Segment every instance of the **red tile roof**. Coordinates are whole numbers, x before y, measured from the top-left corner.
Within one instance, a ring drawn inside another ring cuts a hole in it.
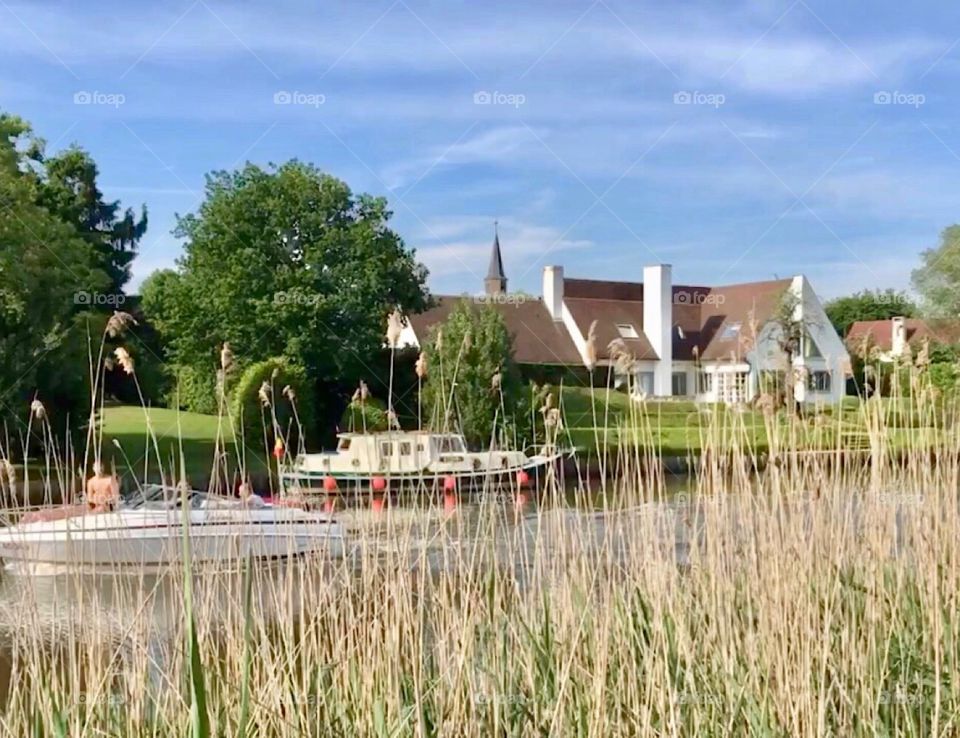
[[[960,320],[944,319],[936,319],[904,318],[907,342],[913,344],[920,343],[925,339],[933,343],[951,344],[960,342]],[[866,338],[881,350],[888,351],[892,348],[892,319],[887,320],[857,321],[852,324],[845,339],[848,346],[855,346]]]

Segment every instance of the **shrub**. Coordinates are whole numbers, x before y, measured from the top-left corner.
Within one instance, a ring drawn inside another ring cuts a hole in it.
[[[341,417],[340,427],[341,431],[365,432],[375,432],[388,430],[388,418],[385,404],[380,400],[371,397],[362,402],[354,401],[349,404]]]
[[[235,428],[242,433],[246,445],[256,447],[264,437],[264,428],[267,432],[266,441],[272,449],[274,435],[274,421],[287,441],[287,447],[294,450],[299,448],[300,441],[311,437],[315,429],[314,400],[312,386],[307,377],[304,368],[281,357],[274,357],[248,366],[243,372],[230,394],[230,410]],[[270,405],[265,407],[261,399],[261,389],[265,386]],[[292,388],[295,398],[293,402],[283,393],[286,387]]]

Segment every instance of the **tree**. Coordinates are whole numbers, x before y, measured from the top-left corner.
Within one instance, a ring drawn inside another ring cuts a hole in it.
[[[175,234],[186,239],[185,252],[175,272],[156,277],[143,294],[144,310],[166,342],[175,373],[209,377],[211,391],[221,345],[229,341],[240,370],[251,363],[279,356],[303,367],[316,386],[316,418],[338,418],[349,394],[383,350],[385,316],[395,307],[414,312],[426,306],[426,271],[388,224],[391,214],[384,199],[355,193],[343,182],[307,164],[294,161],[264,169],[252,164],[234,172],[216,172],[207,177],[205,200],[196,213],[179,217]],[[199,409],[200,397],[187,398],[187,405]]]
[[[912,284],[921,297],[924,314],[930,317],[960,317],[960,225],[952,225],[942,232],[939,246],[934,249],[928,249],[921,253],[922,266],[912,272]]]
[[[130,278],[130,265],[136,254],[137,247],[147,228],[147,209],[142,205],[139,219],[131,208],[121,211],[120,201],[106,201],[97,184],[98,168],[91,156],[76,145],[52,156],[45,153],[45,141],[34,135],[29,125],[14,116],[1,114],[0,123],[17,144],[12,148],[20,174],[32,181],[35,202],[75,230],[91,247],[92,266],[108,276],[108,283],[100,288],[114,295],[119,295]]]
[[[895,317],[914,317],[917,313],[916,306],[906,293],[889,288],[885,290],[865,290],[846,296],[833,299],[824,304],[824,309],[832,325],[841,337],[845,336],[852,324],[857,321],[886,320]]]
[[[514,441],[514,432],[522,440],[529,425],[529,408],[519,370],[513,358],[512,341],[502,316],[491,305],[478,308],[463,300],[458,303],[445,322],[434,328],[424,350],[429,374],[424,383],[422,400],[424,420],[435,431],[460,429],[473,448],[487,448],[494,437],[495,421],[508,429],[507,440]]]
[[[35,395],[52,411],[58,407],[64,411],[83,406],[88,370],[85,347],[85,316],[77,314],[77,295],[85,291],[104,290],[108,282],[106,275],[96,268],[91,248],[71,226],[37,203],[36,182],[21,170],[21,146],[26,126],[18,119],[0,115],[0,357],[0,413],[8,418],[17,415],[26,400]],[[102,328],[102,321],[90,329],[96,336]]]

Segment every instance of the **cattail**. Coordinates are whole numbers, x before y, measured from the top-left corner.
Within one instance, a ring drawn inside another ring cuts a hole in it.
[[[470,330],[467,330],[464,335],[462,346],[464,351],[469,351],[472,347],[472,336]]]
[[[623,376],[629,376],[633,374],[636,362],[635,358],[621,338],[615,338],[608,346],[608,353],[612,362],[614,363],[614,369],[617,374]]]
[[[296,398],[296,393],[292,386],[287,385],[283,387],[282,393],[291,403],[295,402]]]
[[[553,394],[547,393],[544,400],[544,405],[540,408],[540,412],[546,416],[553,407]]]
[[[586,368],[592,372],[597,364],[597,352],[596,343],[597,339],[596,332],[598,321],[596,319],[590,323],[586,344],[585,355],[585,360]]]
[[[108,355],[104,360],[104,366],[107,371],[113,371],[116,365],[115,361],[114,361],[113,357]]]
[[[129,313],[121,311],[114,311],[106,326],[106,332],[111,337],[116,337],[121,335],[131,326],[139,324]]]
[[[355,391],[352,396],[352,403],[356,404],[360,402],[361,398],[361,391],[359,387]]]
[[[398,308],[388,315],[386,337],[388,345],[392,349],[396,349],[400,339],[404,326],[404,319]]]
[[[134,361],[133,359],[124,347],[121,346],[114,349],[114,355],[123,370],[126,374],[131,375],[134,373]]]
[[[36,419],[41,420],[46,417],[46,411],[44,406],[42,402],[38,399],[34,399],[31,404],[30,409],[31,409],[31,413]]]
[[[229,342],[224,342],[221,350],[220,357],[221,369],[225,375],[230,372],[234,364],[234,355],[230,347]]]
[[[361,401],[366,401],[370,396],[370,392],[368,386],[362,379],[359,386],[360,398]]]
[[[930,363],[929,354],[929,341],[925,338],[919,351],[915,361],[915,366],[919,369],[924,369],[928,367]]]
[[[396,412],[391,408],[387,412],[388,427],[392,430],[400,430],[400,425],[398,417]]]
[[[491,379],[491,389],[495,392],[500,391],[502,384],[502,374],[499,370],[495,373],[494,373]]]
[[[443,341],[443,333],[442,328],[438,328],[435,339],[435,347],[438,352],[442,349]]]
[[[544,421],[545,428],[555,428],[559,430],[562,424],[559,408],[549,408],[545,414]]]
[[[9,461],[11,460],[5,458],[3,461],[3,471],[8,485],[11,489],[15,489],[17,484],[17,478],[15,466]]]
[[[418,378],[422,380],[427,377],[428,371],[428,361],[425,353],[421,352],[418,357],[417,361],[415,363],[415,371]]]
[[[264,408],[270,407],[271,403],[271,387],[268,381],[263,381],[258,391],[258,398]]]

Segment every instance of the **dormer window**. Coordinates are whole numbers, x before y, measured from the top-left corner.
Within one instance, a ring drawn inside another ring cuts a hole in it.
[[[729,340],[738,338],[740,334],[742,324],[739,321],[734,323],[730,323],[724,326],[719,337],[723,340]]]
[[[616,328],[621,338],[628,339],[636,339],[640,337],[635,327],[631,324],[616,324]]]

